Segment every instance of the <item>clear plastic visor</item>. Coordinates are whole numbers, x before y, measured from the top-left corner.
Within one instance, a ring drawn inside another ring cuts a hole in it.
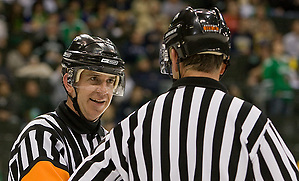
[[[76,67],[78,68],[73,68],[68,70],[68,73],[70,77],[72,86],[79,89],[92,90],[102,90],[103,93],[113,90],[113,95],[119,96],[123,96],[124,92],[125,85],[125,81],[124,72],[118,72],[117,74],[113,74],[94,70],[89,69],[91,68],[81,67]],[[91,74],[86,81],[88,81],[88,84],[84,84],[84,86],[80,86],[78,83],[82,74],[84,70],[90,70]],[[101,78],[103,74],[104,76],[105,74],[105,79]],[[105,84],[103,84],[104,82],[105,80]],[[94,72],[94,74],[91,73]],[[107,85],[105,86],[102,85]]]

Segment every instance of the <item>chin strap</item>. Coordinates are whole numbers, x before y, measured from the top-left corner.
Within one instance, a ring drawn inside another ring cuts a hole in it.
[[[84,121],[89,122],[90,122],[83,114],[81,110],[80,109],[77,99],[77,94],[78,96],[77,91],[77,89],[74,87],[75,92],[76,96],[74,98],[72,97],[68,94],[68,96],[70,96],[72,102],[75,109],[78,113],[79,115]],[[97,121],[95,120],[91,122]]]

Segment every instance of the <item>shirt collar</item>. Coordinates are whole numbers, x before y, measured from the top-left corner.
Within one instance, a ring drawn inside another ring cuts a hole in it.
[[[175,81],[172,85],[171,89],[175,89],[181,86],[192,86],[208,88],[213,89],[218,89],[222,91],[227,93],[228,92],[225,86],[220,82],[214,79],[209,78],[205,77],[185,77],[180,79],[179,79]]]
[[[95,134],[97,133],[102,136],[104,133],[104,132],[101,126],[99,118],[97,121],[93,122],[88,122],[80,117],[66,105],[66,101],[64,101],[60,103],[56,110],[57,114],[66,125],[78,133],[83,134]]]

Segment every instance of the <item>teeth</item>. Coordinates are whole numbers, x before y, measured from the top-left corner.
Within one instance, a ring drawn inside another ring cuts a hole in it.
[[[93,101],[99,103],[103,103],[104,101],[99,100],[95,99],[90,99]]]

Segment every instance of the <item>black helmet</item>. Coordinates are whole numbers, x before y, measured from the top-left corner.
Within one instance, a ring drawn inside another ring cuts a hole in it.
[[[219,10],[215,6],[212,10],[202,9],[192,9],[191,7],[187,7],[187,8],[178,13],[173,19],[170,25],[168,31],[164,35],[163,42],[160,51],[160,66],[162,74],[171,74],[171,63],[168,52],[169,48],[174,48],[178,54],[179,61],[183,61],[187,57],[197,54],[208,54],[223,55],[224,62],[227,63],[230,55],[230,31],[225,22]]]
[[[121,96],[124,94],[125,80],[124,72],[125,68],[124,66],[125,62],[121,59],[116,47],[109,39],[104,39],[97,37],[93,37],[86,34],[82,34],[76,37],[75,37],[68,49],[64,52],[62,60],[62,74],[68,73],[69,77],[68,81],[72,86],[76,81],[77,73],[81,72],[77,70],[86,69],[99,72],[106,73],[118,76],[118,81],[115,87],[113,94]]]

